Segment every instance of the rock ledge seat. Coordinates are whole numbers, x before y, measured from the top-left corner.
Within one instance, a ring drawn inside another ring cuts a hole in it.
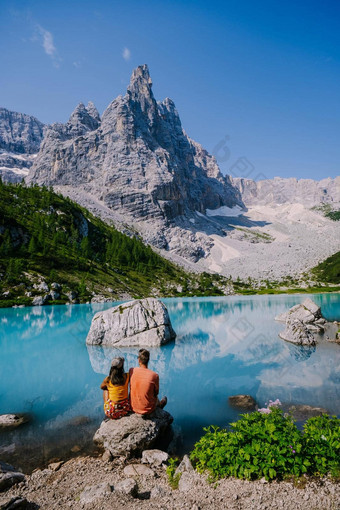
[[[140,456],[144,450],[150,449],[167,438],[171,439],[171,425],[173,418],[168,412],[156,407],[156,409],[152,414],[143,416],[136,414],[131,414],[116,420],[104,420],[95,434],[93,440],[99,446],[110,452],[113,457],[122,456],[129,457],[136,456]]]

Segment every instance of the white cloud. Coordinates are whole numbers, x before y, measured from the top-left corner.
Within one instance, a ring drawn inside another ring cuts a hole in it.
[[[36,28],[43,47],[45,52],[52,60],[55,67],[59,67],[61,59],[60,58],[58,54],[58,52],[54,44],[53,36],[51,32],[45,29],[40,25],[38,24]]]
[[[130,48],[129,50],[126,46],[123,50],[122,54],[122,58],[123,57],[125,61],[129,61],[131,57],[131,53]]]

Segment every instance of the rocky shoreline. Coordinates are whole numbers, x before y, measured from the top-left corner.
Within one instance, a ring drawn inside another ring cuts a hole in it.
[[[340,484],[327,479],[303,479],[295,483],[291,481],[267,483],[263,480],[250,482],[231,478],[222,480],[214,484],[208,482],[207,477],[187,469],[183,472],[177,489],[170,488],[165,463],[157,466],[145,464],[138,460],[128,460],[122,456],[111,461],[104,458],[83,457],[49,465],[47,469],[35,471],[19,483],[0,496],[0,509],[25,508],[48,510],[66,508],[91,510],[110,507],[116,510],[135,509],[165,509],[218,510],[224,508],[236,510],[247,509],[265,510],[269,509],[308,510],[312,509],[335,510],[339,508],[340,494]]]
[[[119,510],[127,508],[151,510],[162,508],[166,509],[217,510],[224,508],[236,510],[247,509],[261,510],[276,509],[337,510],[340,499],[340,486],[339,479],[308,477],[269,482],[264,479],[252,481],[230,478],[211,483],[206,475],[198,474],[186,454],[176,469],[167,451],[172,452],[175,436],[164,432],[171,429],[172,416],[160,408],[148,418],[132,415],[115,421],[104,420],[94,436],[94,441],[99,447],[96,454],[76,457],[68,460],[55,459],[44,468],[39,468],[26,475],[7,464],[0,462],[0,510],[25,509],[51,510],[65,508],[93,510],[109,507]],[[288,411],[301,414],[300,418],[319,415],[327,410],[306,406],[296,406]],[[233,405],[240,408],[253,407],[257,403],[248,395],[237,395],[230,397]],[[166,436],[170,440],[163,447],[156,443]]]

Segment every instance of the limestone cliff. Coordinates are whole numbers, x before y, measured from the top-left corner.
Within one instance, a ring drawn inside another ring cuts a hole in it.
[[[184,250],[190,243],[190,236],[194,237],[190,254],[194,258],[199,258],[205,252],[197,244],[197,230],[193,226],[197,212],[203,214],[209,209],[241,204],[239,192],[232,186],[229,178],[222,175],[214,157],[207,153],[201,146],[190,139],[183,130],[178,113],[172,100],[168,99],[157,103],[152,93],[152,83],[147,65],[143,65],[134,70],[125,96],[119,96],[107,107],[101,118],[92,103],[86,106],[79,104],[66,124],[54,124],[48,128],[39,153],[26,182],[64,187],[62,192],[80,190],[121,216],[127,224],[135,226],[146,240],[161,248],[167,248],[175,234],[180,239],[185,235]],[[212,229],[217,233],[219,226]]]
[[[340,203],[340,177],[332,178],[326,178],[320,181],[316,181],[311,179],[303,179],[274,177],[274,179],[269,179],[257,181],[243,178],[232,178],[231,180],[234,186],[237,187],[241,194],[244,202],[247,206],[254,205],[272,205],[291,204],[298,203],[308,207],[320,206],[322,204],[328,204],[336,206]]]
[[[32,166],[35,156],[39,149],[43,136],[44,128],[44,124],[37,120],[35,117],[24,114],[11,111],[4,108],[0,108],[0,176],[4,181],[15,182],[21,181],[28,174],[28,169]]]

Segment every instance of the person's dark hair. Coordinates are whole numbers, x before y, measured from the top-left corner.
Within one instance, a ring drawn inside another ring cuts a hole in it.
[[[125,384],[126,379],[126,375],[124,372],[124,358],[115,358],[112,363],[110,371],[109,378],[112,384],[115,385],[121,385]]]
[[[150,352],[148,350],[144,349],[140,349],[139,352],[138,358],[143,365],[148,365],[149,360],[150,356]]]

